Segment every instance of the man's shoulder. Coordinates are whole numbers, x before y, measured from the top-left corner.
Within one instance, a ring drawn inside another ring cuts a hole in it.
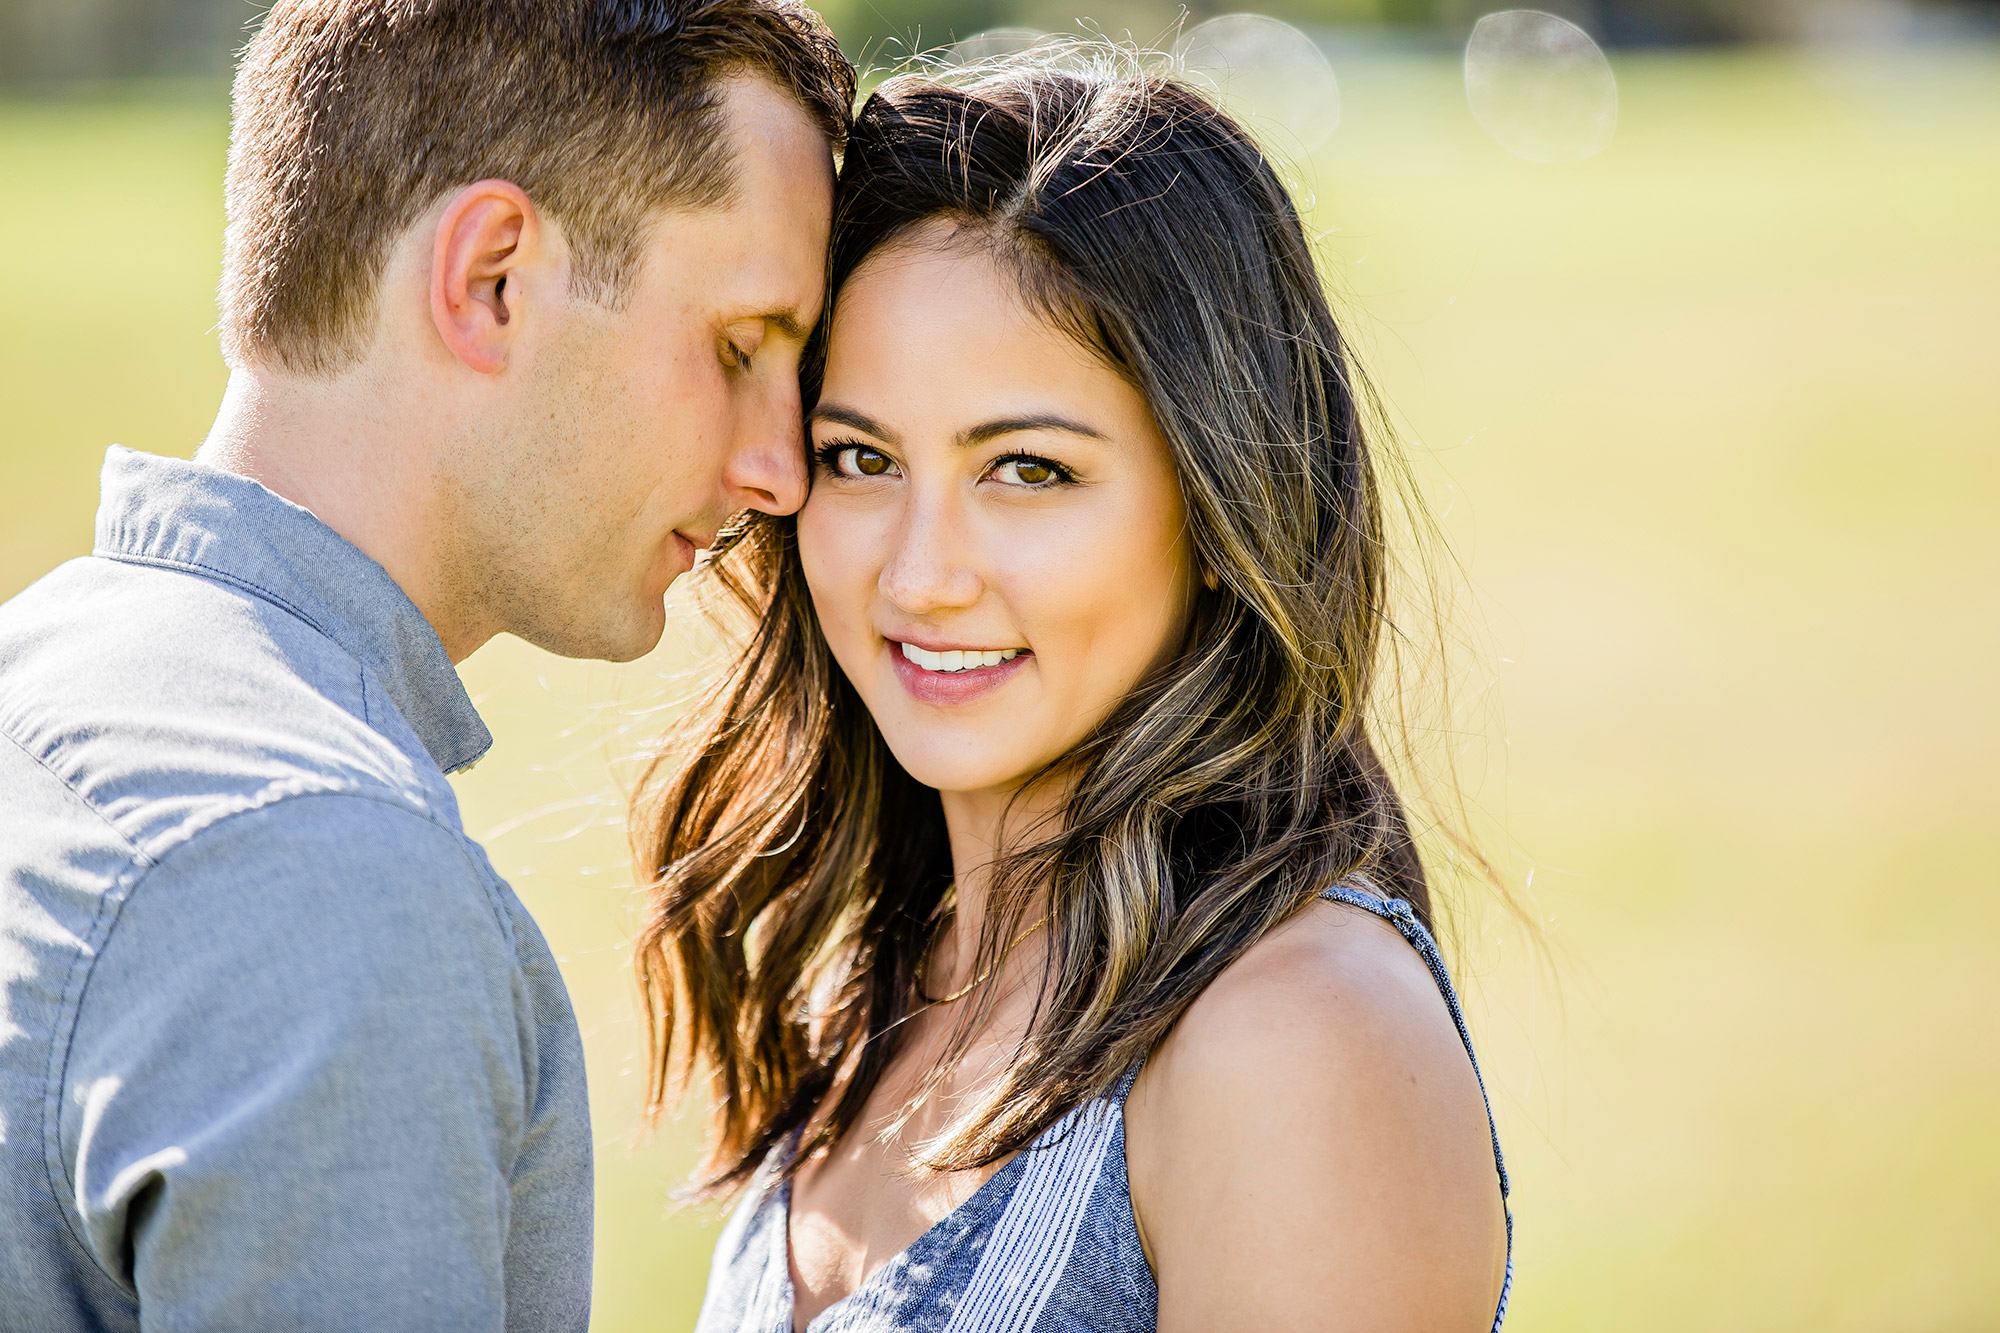
[[[449,786],[412,737],[393,738],[408,728],[368,679],[360,662],[300,615],[273,600],[183,571],[92,557],[69,562],[0,608],[0,736],[19,748],[140,853],[172,843],[217,818],[294,794],[341,791],[382,796],[457,830],[458,816]]]
[[[325,787],[278,793],[247,808],[231,808],[198,822],[156,851],[120,911],[119,934],[157,934],[159,921],[180,920],[213,947],[268,961],[281,956],[280,936],[320,955],[334,956],[357,986],[370,978],[353,975],[354,959],[371,955],[391,974],[422,961],[434,971],[455,955],[469,964],[491,952],[474,970],[514,972],[520,963],[514,923],[489,867],[471,840],[392,793],[376,787]],[[304,965],[295,958],[283,973]]]

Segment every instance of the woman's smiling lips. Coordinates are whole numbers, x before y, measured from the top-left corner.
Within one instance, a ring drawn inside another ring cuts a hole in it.
[[[962,704],[983,696],[1004,683],[1034,656],[1027,649],[929,648],[903,641],[887,639],[893,671],[907,692],[919,702],[939,706]]]

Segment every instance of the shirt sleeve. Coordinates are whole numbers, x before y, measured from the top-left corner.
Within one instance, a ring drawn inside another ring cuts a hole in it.
[[[528,1116],[529,1052],[521,1027],[518,970],[508,927],[480,870],[458,837],[412,809],[362,795],[302,795],[227,817],[166,854],[132,889],[87,982],[62,1083],[61,1152],[85,1244],[109,1274],[137,1296],[145,1330],[503,1329],[511,1176]]]

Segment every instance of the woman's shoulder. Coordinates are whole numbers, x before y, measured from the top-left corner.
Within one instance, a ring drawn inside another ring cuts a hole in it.
[[[1150,1059],[1128,1102],[1128,1164],[1135,1209],[1161,1284],[1162,1329],[1254,1310],[1262,1322],[1312,1328],[1334,1306],[1409,1326],[1468,1327],[1482,1306],[1489,1325],[1505,1261],[1505,1232],[1484,1099],[1450,1011],[1425,961],[1392,924],[1356,907],[1319,900],[1258,942],[1209,986]]]
[[[1403,1103],[1434,1088],[1470,1092],[1484,1124],[1484,1103],[1451,1014],[1425,960],[1391,923],[1361,908],[1319,899],[1251,947],[1201,994],[1148,1063],[1143,1080],[1150,1094],[1173,1103],[1239,1103],[1252,1114],[1271,1095],[1310,1099],[1359,1111]]]
[[[1355,906],[1319,899],[1247,950],[1203,992],[1152,1056],[1134,1092],[1142,1116],[1151,1105],[1169,1113],[1161,1118],[1175,1139],[1194,1139],[1192,1124],[1219,1115],[1246,1127],[1308,1106],[1348,1124],[1456,1110],[1455,1119],[1475,1120],[1481,1143],[1487,1139],[1484,1100],[1446,1002],[1424,959],[1390,922]]]
[[[1329,1072],[1318,1060],[1301,1067],[1300,1058],[1314,1054],[1358,1073],[1392,1048],[1409,1058],[1444,1057],[1455,1066],[1467,1061],[1441,992],[1424,959],[1391,922],[1353,905],[1322,899],[1309,904],[1246,951],[1197,998],[1153,1059],[1164,1083],[1208,1086],[1224,1067],[1279,1059],[1285,1070],[1308,1077]]]

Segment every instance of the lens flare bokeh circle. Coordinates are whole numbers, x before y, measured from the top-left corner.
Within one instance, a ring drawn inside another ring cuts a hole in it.
[[[1464,78],[1468,104],[1477,123],[1507,151],[1526,160],[1545,163],[1578,161],[1600,152],[1610,143],[1617,124],[1619,103],[1616,79],[1602,50],[1584,30],[1555,15],[1533,10],[1509,10],[1485,15],[1474,26],[1464,53]]]
[[[1263,15],[1242,13],[1219,16],[1190,29],[1175,46],[1174,54],[1185,77],[1205,90],[1212,90],[1224,109],[1272,147],[1307,154],[1321,145],[1338,127],[1341,111],[1339,87],[1327,59],[1310,37],[1291,25]]]

